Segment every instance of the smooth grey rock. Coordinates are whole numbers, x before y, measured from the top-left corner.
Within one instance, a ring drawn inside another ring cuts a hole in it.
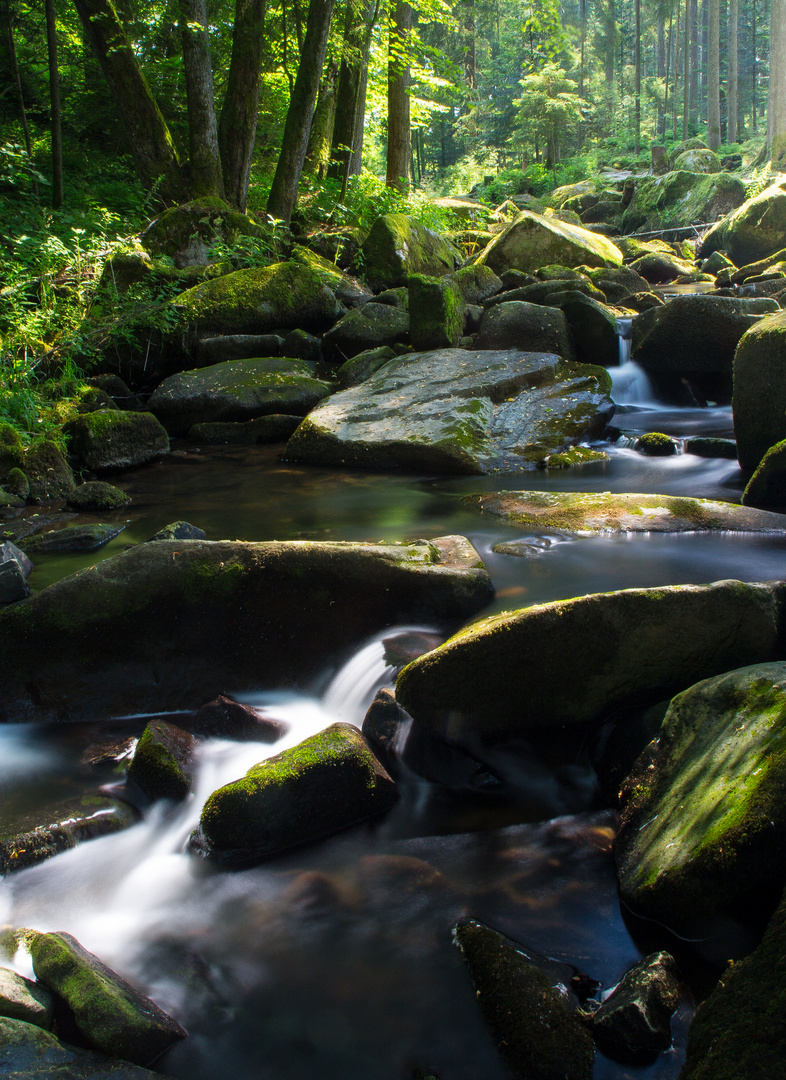
[[[12,559],[0,563],[0,604],[13,603],[23,599],[29,595],[29,587],[23,571],[19,563]]]
[[[476,344],[477,348],[493,350],[514,349],[530,352],[554,353],[566,360],[573,360],[575,356],[568,332],[568,326],[564,315],[558,309],[517,301],[498,303],[487,310],[482,317]]]
[[[22,1021],[47,1030],[51,1029],[54,1015],[54,1000],[50,991],[42,985],[25,978],[10,969],[0,967],[0,1017]]]
[[[322,344],[325,360],[335,365],[341,364],[363,352],[385,346],[391,346],[409,338],[410,320],[408,312],[388,305],[371,302],[346,314],[324,335]]]

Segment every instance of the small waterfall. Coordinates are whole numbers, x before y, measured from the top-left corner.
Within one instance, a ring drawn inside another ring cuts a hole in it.
[[[629,359],[617,368],[610,369],[612,381],[612,398],[619,405],[636,405],[642,407],[655,407],[657,403],[651,381],[643,368],[636,362]]]
[[[616,320],[617,326],[619,352],[618,357],[618,363],[621,368],[630,361],[631,355],[632,331],[632,317],[621,317]]]

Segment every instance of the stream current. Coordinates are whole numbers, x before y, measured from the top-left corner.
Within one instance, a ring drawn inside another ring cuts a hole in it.
[[[378,687],[393,684],[384,644],[413,628],[381,627],[377,639],[360,643],[341,669],[326,675],[315,657],[315,683],[301,697],[266,686],[243,699],[292,727],[275,746],[208,740],[202,748],[196,791],[182,807],[159,804],[127,832],[98,839],[0,881],[0,924],[68,931],[180,1020],[190,1035],[156,1065],[163,1073],[185,1080],[409,1080],[415,1067],[432,1070],[443,1080],[505,1080],[509,1075],[485,1029],[450,929],[457,918],[470,914],[545,956],[577,966],[609,989],[644,952],[680,945],[620,910],[611,853],[614,813],[597,808],[592,772],[580,747],[572,766],[518,765],[521,801],[500,805],[486,796],[446,792],[413,775],[403,780],[401,801],[386,817],[242,873],[217,872],[183,851],[206,795],[253,765],[340,718],[359,724]],[[494,580],[497,596],[485,613],[609,589],[734,579],[763,580],[784,577],[784,538],[733,534],[604,536],[571,540],[525,533],[465,507],[460,498],[468,492],[508,489],[666,493],[738,501],[743,483],[736,461],[679,454],[670,458],[643,458],[625,435],[609,449],[609,460],[572,469],[510,476],[445,478],[306,468],[279,461],[279,448],[176,449],[167,459],[116,480],[133,498],[124,532],[96,556],[41,556],[30,584],[36,589],[147,538],[168,522],[183,518],[205,530],[209,539],[405,540],[461,532],[474,543]],[[5,804],[16,812],[55,792],[64,797],[114,779],[110,767],[83,764],[85,745],[141,732],[143,717],[123,717],[104,725],[0,727],[0,777]],[[683,438],[696,435],[733,436],[729,408],[680,409],[652,402],[645,384],[625,360],[615,372],[616,425],[627,435],[654,429]],[[596,1055],[594,1080],[641,1077],[669,1080],[679,1075],[691,1006],[688,1000],[673,1020],[674,1047],[649,1066],[636,1068]],[[495,554],[495,543],[526,539],[529,557]],[[720,963],[734,952],[729,942],[707,943],[704,951]],[[20,950],[13,965],[30,975],[28,957]]]

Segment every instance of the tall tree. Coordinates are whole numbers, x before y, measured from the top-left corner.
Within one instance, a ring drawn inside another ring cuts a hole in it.
[[[640,0],[634,0],[635,28],[634,57],[634,86],[635,108],[635,152],[638,156],[640,149],[641,123],[641,5]]]
[[[371,39],[370,32],[374,16],[372,0],[348,0],[343,33],[342,50],[343,54],[336,97],[331,159],[328,175],[339,180],[351,173],[356,127],[357,112],[360,102],[361,81],[368,64],[368,51]]]
[[[5,7],[5,23],[6,43],[19,104],[19,112],[28,159],[32,161],[32,145],[25,101],[17,57],[13,27],[13,19],[10,4],[10,0],[6,0]],[[34,178],[33,183],[34,194],[38,195],[38,187],[37,182]]]
[[[729,0],[729,32],[728,36],[729,46],[727,117],[727,141],[735,144],[738,140],[739,98],[739,72],[738,65],[739,59],[738,36],[739,14],[739,5],[738,0]]]
[[[406,0],[396,0],[395,10],[390,20],[389,33],[388,90],[388,127],[386,185],[403,191],[407,189],[411,156],[410,147],[410,101],[409,94],[410,72],[410,40],[413,23],[413,10]]]
[[[695,134],[698,128],[699,110],[699,7],[698,0],[690,0],[690,74],[689,97],[689,129],[691,135]]]
[[[64,195],[62,129],[57,33],[54,0],[46,0],[45,5],[47,36],[51,122],[52,188],[52,205],[56,210],[62,206]]]
[[[289,224],[296,201],[297,190],[305,159],[312,119],[327,48],[327,43],[333,9],[333,0],[310,0],[306,29],[301,56],[284,127],[282,147],[267,204],[268,214]]]
[[[684,19],[683,90],[683,112],[682,135],[683,140],[687,140],[689,136],[690,98],[690,0],[685,0]]]
[[[251,163],[256,134],[260,92],[265,5],[265,0],[236,0],[231,59],[225,95],[218,126],[219,145],[224,187],[227,200],[240,211],[246,210]]]
[[[708,85],[708,128],[707,143],[710,149],[715,150],[719,148],[721,140],[720,107],[720,0],[709,0]],[[786,4],[786,0],[780,1]]]
[[[189,195],[194,196],[212,195],[223,197],[224,191],[218,143],[218,136],[208,30],[207,0],[179,0],[189,127]]]
[[[770,16],[770,76],[767,119],[767,144],[773,166],[782,170],[786,164],[786,0],[772,0]]]

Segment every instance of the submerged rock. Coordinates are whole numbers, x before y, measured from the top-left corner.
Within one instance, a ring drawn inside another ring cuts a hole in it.
[[[592,1017],[592,1031],[598,1045],[610,1056],[629,1061],[648,1060],[651,1055],[667,1050],[671,1044],[670,1019],[680,1001],[680,984],[674,959],[668,952],[657,952],[646,957],[630,968]]]
[[[54,1000],[50,991],[45,987],[26,978],[9,969],[0,967],[0,1017],[24,1022],[49,1030],[52,1026],[54,1015]],[[0,1046],[3,1038],[0,1034]]]
[[[242,778],[214,792],[205,803],[197,832],[192,839],[194,846],[212,860],[225,865],[243,866],[290,847],[318,839],[388,810],[398,798],[394,783],[374,756],[359,731],[349,724],[336,723],[294,747],[256,765]]]
[[[711,584],[622,590],[549,603],[495,615],[475,623],[406,667],[397,679],[396,698],[414,719],[449,735],[469,730],[507,736],[591,723],[620,706],[660,701],[702,679],[744,664],[768,661],[780,655],[783,589],[779,583],[751,584],[725,580]]]
[[[464,474],[521,471],[533,468],[551,452],[600,433],[613,413],[608,372],[598,366],[565,364],[555,355],[502,350],[455,350],[408,354],[392,360],[361,385],[338,393],[307,416],[286,446],[285,459],[324,465],[346,465],[375,468],[401,467],[423,471]]]
[[[35,534],[19,541],[27,552],[36,553],[90,552],[100,549],[118,536],[125,528],[124,524],[97,523],[93,524],[77,525]]]
[[[64,1044],[49,1032],[20,1020],[0,1018],[0,1071],[6,1080],[168,1080],[161,1073],[142,1068],[116,1058]]]
[[[546,217],[524,210],[492,240],[476,260],[476,264],[488,266],[498,274],[509,269],[532,272],[547,264],[559,264],[566,267],[584,265],[589,267],[620,266],[623,260],[621,251],[607,238],[576,225],[571,225],[552,217]]]
[[[247,421],[270,414],[304,415],[331,392],[327,384],[312,377],[310,370],[303,361],[286,358],[256,358],[229,362],[179,373],[169,377],[156,389],[149,402],[149,407],[174,434],[187,434],[194,425],[212,422],[230,422]]]
[[[438,541],[384,545],[357,543],[267,542],[165,540],[140,545],[53,584],[38,594],[0,611],[0,721],[76,719],[122,713],[198,707],[230,686],[238,693],[265,685],[305,687],[325,664],[345,659],[349,650],[384,625],[419,622],[457,625],[486,605],[494,589],[472,546],[465,542],[471,556]]]
[[[73,1014],[75,1026],[91,1047],[113,1056],[120,1057],[139,1065],[149,1065],[171,1046],[186,1036],[185,1030],[171,1017],[88,951],[70,933],[59,932],[34,935],[30,944],[30,952],[36,977],[65,1002]]]
[[[453,928],[454,940],[467,966],[481,1011],[499,1052],[515,1076],[527,1080],[590,1080],[595,1048],[588,1031],[544,973],[526,958],[516,943],[490,928],[472,919],[464,919]]]
[[[133,412],[121,410],[102,410],[92,413],[81,415],[68,423],[64,429],[70,440],[69,453],[79,467],[97,471],[129,468],[146,463],[169,452],[169,440],[166,432],[157,418],[150,412]]]
[[[622,898],[636,912],[664,923],[679,933],[705,932],[715,918],[753,918],[758,905],[786,882],[786,808],[782,796],[786,778],[786,662],[754,664],[698,683],[673,699],[657,737],[640,756],[621,790],[621,825],[615,848]]]
[[[713,531],[786,533],[786,515],[744,508],[735,504],[712,500],[662,495],[526,491],[522,490],[467,495],[463,500],[466,505],[478,507],[482,513],[488,513],[536,532],[549,531],[581,534],[651,532],[675,533]]]
[[[185,798],[190,792],[195,772],[194,756],[195,752],[195,738],[175,725],[164,720],[152,720],[147,725],[138,742],[128,770],[128,777],[152,800],[163,798],[179,801]]]

